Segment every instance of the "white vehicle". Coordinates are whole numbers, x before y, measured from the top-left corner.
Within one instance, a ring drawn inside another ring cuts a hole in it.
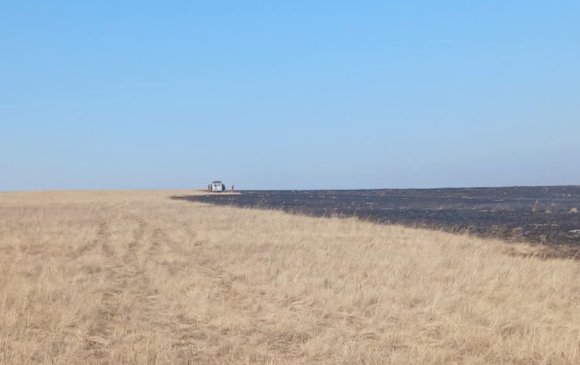
[[[211,185],[211,192],[224,192],[226,189],[225,184],[224,184],[220,181],[213,181]]]

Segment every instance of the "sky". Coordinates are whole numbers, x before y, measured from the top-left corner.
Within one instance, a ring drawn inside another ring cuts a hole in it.
[[[224,1],[62,1],[0,1],[0,191],[83,189],[159,189],[203,187],[216,178],[240,189],[340,189],[537,185],[580,185],[580,2],[576,1]]]

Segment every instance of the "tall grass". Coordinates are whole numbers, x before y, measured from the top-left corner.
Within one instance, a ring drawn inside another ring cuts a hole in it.
[[[0,193],[0,364],[188,364],[257,363],[280,364],[445,364],[580,364],[580,262],[569,259],[539,259],[533,254],[542,248],[431,231],[376,225],[352,219],[302,217],[275,212],[211,206],[170,200],[174,192]]]

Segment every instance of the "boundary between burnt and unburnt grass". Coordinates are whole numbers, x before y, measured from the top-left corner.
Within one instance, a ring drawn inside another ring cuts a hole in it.
[[[498,238],[512,242],[525,242],[546,245],[545,257],[580,257],[580,234],[576,233],[580,226],[580,214],[576,214],[580,206],[580,186],[557,187],[460,188],[442,189],[392,189],[370,190],[327,190],[243,191],[238,194],[210,194],[173,196],[172,199],[248,208],[281,210],[288,213],[320,217],[356,217],[362,220],[383,224],[400,224],[408,227],[434,229],[455,233],[466,233],[485,238]]]

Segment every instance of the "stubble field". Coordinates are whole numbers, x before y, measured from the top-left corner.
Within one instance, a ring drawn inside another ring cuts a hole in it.
[[[169,199],[188,192],[124,192],[0,193],[0,363],[7,364],[321,364],[434,364],[453,363],[476,364],[579,364],[580,354],[580,261],[572,259],[542,259],[545,247],[516,244],[433,231],[372,224],[352,218],[318,218],[284,214],[280,212],[205,205]]]

